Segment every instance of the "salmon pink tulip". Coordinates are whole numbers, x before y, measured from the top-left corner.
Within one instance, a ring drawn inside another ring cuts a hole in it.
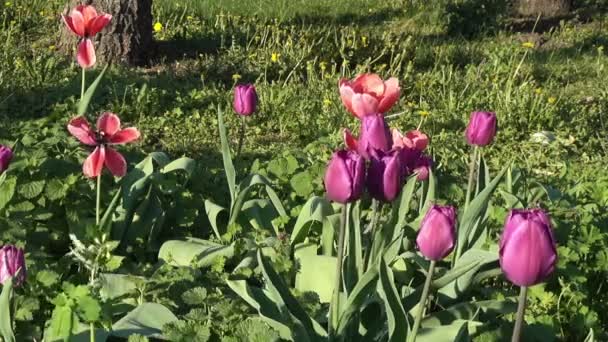
[[[110,14],[98,14],[93,6],[83,5],[79,5],[71,11],[70,15],[62,15],[62,18],[68,29],[78,36],[82,38],[78,45],[77,54],[77,61],[82,68],[91,68],[96,62],[96,56],[92,38],[104,28],[111,21],[112,17]]]
[[[429,143],[429,139],[427,135],[420,131],[416,130],[409,131],[404,135],[397,129],[393,129],[392,132],[393,144],[393,148],[408,148],[415,149],[419,151],[424,151],[427,147]]]
[[[126,174],[127,166],[126,161],[122,155],[109,146],[129,143],[137,140],[140,136],[140,132],[135,128],[129,128],[121,129],[121,124],[118,116],[112,113],[103,113],[98,119],[96,132],[92,129],[88,121],[82,116],[74,118],[68,124],[68,131],[82,143],[89,146],[94,146],[95,148],[85,161],[83,167],[83,173],[90,178],[95,178],[101,175],[104,164],[114,176],[122,177]]]
[[[377,74],[362,74],[351,81],[343,79],[340,82],[340,92],[341,98],[348,111],[360,119],[368,115],[379,113],[383,114],[389,111],[392,106],[399,100],[400,92],[399,81],[395,78],[390,78],[384,82]]]

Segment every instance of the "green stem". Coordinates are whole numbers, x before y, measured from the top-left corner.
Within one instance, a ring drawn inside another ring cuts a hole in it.
[[[348,204],[344,204],[342,209],[341,222],[338,240],[336,270],[336,274],[331,305],[330,306],[328,332],[330,341],[333,341],[335,336],[333,336],[334,332],[333,320],[338,318],[334,316],[338,311],[339,305],[340,291],[342,280],[342,264],[343,264],[345,236],[348,216]]]
[[[370,233],[369,238],[367,241],[367,247],[365,251],[366,255],[364,259],[364,271],[368,267],[372,252],[371,250],[373,245],[373,241],[375,229],[379,220],[380,212],[382,207],[382,203],[375,199],[372,199],[372,217],[369,228],[365,231]]]
[[[100,213],[101,191],[101,173],[97,178],[96,193],[97,191],[96,198],[96,224],[99,228],[100,221],[100,217],[101,211]]]
[[[84,68],[82,68],[82,75],[81,92],[81,98],[80,96],[81,102],[84,97],[86,82],[86,69]]]
[[[524,323],[524,317],[526,305],[527,293],[527,287],[523,285],[520,289],[520,293],[517,312],[516,316],[516,320],[511,341],[514,342],[520,342],[521,331]]]
[[[238,158],[240,156],[242,149],[243,144],[244,142],[246,127],[246,118],[245,116],[241,116],[241,126],[239,139],[237,153],[236,157]]]
[[[90,342],[95,342],[95,323],[90,323]]]
[[[474,145],[471,155],[471,160],[469,166],[469,175],[465,201],[465,208],[464,206],[465,213],[469,205],[471,200],[471,197],[473,190],[475,174],[477,169],[477,157],[478,147]]]
[[[410,335],[409,342],[415,342],[418,331],[423,317],[427,299],[430,289],[430,287],[435,267],[435,261],[432,260],[430,263],[426,279],[421,297],[419,304],[417,313],[412,331]]]

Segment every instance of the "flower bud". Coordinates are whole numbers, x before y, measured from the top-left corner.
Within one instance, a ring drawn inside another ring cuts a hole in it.
[[[364,188],[365,170],[365,160],[356,151],[349,151],[341,150],[334,153],[330,161],[325,174],[324,180],[327,196],[331,200],[340,203],[346,203],[355,201],[360,198]]]
[[[453,249],[455,245],[456,233],[455,227],[456,221],[456,211],[454,207],[450,206],[431,205],[421,223],[421,226],[416,241],[421,254],[430,260],[438,261],[446,257]]]
[[[256,91],[255,86],[250,84],[244,85],[236,85],[234,92],[234,110],[240,115],[245,116],[249,116],[255,112],[257,105],[258,98]]]
[[[470,145],[485,146],[490,144],[496,135],[497,127],[497,121],[496,114],[492,112],[472,112],[466,132],[466,137],[467,141]]]
[[[374,114],[372,115],[368,115],[362,118],[361,132],[358,144],[359,153],[367,159],[376,151],[388,152],[392,146],[392,140],[389,128],[385,121],[383,114]]]
[[[2,145],[0,145],[0,174],[1,174],[8,169],[10,163],[13,157],[13,153],[11,149],[9,147]]]
[[[379,151],[372,157],[368,172],[367,183],[367,187],[370,194],[374,198],[380,201],[387,202],[393,201],[398,195],[401,189],[404,176],[403,171],[403,167],[401,161],[400,150],[393,150],[387,153]]]
[[[13,278],[13,286],[18,287],[25,281],[26,275],[25,259],[23,250],[11,245],[7,245],[0,248],[0,284],[4,284],[9,278]]]

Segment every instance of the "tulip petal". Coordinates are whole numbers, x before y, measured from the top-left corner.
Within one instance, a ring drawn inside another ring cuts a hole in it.
[[[353,112],[352,102],[352,98],[355,93],[351,87],[345,83],[342,83],[339,88],[341,100],[349,112],[356,115],[354,111]],[[345,82],[347,81],[342,81]]]
[[[401,92],[399,85],[399,81],[395,78],[391,78],[384,82],[385,87],[385,91],[379,104],[378,108],[378,112],[383,113],[388,112],[391,108],[399,99]]]
[[[93,146],[97,145],[94,132],[91,129],[90,125],[87,120],[83,116],[79,116],[74,118],[70,120],[67,127],[68,131],[81,142],[86,145]]]
[[[401,190],[402,170],[400,161],[401,160],[397,152],[394,158],[389,159],[386,165],[383,176],[384,178],[383,183],[385,200],[388,202],[392,202],[397,196]]]
[[[85,21],[83,16],[81,12],[76,9],[72,11],[70,15],[71,19],[71,29],[72,29],[74,33],[81,37],[85,37],[86,31]]]
[[[105,164],[106,166],[114,176],[122,177],[126,174],[127,168],[127,164],[125,158],[118,152],[113,149],[108,147],[106,149],[106,153]]]
[[[97,123],[97,128],[100,133],[109,138],[116,134],[120,129],[121,124],[119,118],[115,113],[105,112],[98,118]]]
[[[105,146],[101,145],[96,147],[94,151],[88,156],[83,165],[83,172],[86,177],[91,178],[95,178],[101,175],[101,174],[105,160]]]
[[[91,21],[88,28],[88,33],[90,36],[94,36],[102,30],[108,25],[112,18],[112,16],[108,14],[105,14],[98,16]]]
[[[119,131],[115,134],[109,137],[108,143],[113,145],[129,143],[136,140],[140,137],[140,133],[137,128],[131,127]]]
[[[356,151],[358,150],[358,142],[357,140],[348,129],[344,129],[343,134],[343,136],[345,143],[349,150]]]
[[[351,197],[353,189],[353,182],[350,174],[345,162],[345,156],[346,151],[340,151],[335,153],[328,166],[324,178],[324,182],[328,198],[333,201],[340,203],[346,203]]]
[[[86,38],[79,43],[77,55],[77,60],[79,65],[83,68],[89,68],[93,66],[96,62],[96,58],[95,51],[93,43],[90,39]]]
[[[97,12],[93,6],[87,5],[80,5],[76,7],[76,10],[82,13],[83,18],[84,20],[85,26],[89,26],[92,20],[93,20],[98,16]]]
[[[352,104],[353,114],[354,114],[361,119],[365,116],[378,113],[378,101],[372,96],[368,94],[354,94],[352,97]]]
[[[74,26],[72,18],[70,16],[62,15],[61,14],[62,19],[66,25],[67,28],[75,34],[80,36],[81,35],[77,32],[75,27]]]
[[[381,97],[385,92],[385,84],[381,78],[376,74],[362,74],[356,78],[353,82],[353,88],[356,93],[365,93],[372,94],[377,97]]]

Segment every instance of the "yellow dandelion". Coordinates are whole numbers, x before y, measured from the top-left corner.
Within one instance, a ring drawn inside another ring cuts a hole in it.
[[[556,97],[549,97],[547,101],[548,101],[549,104],[553,104],[556,103],[557,100]]]
[[[163,30],[163,26],[162,23],[158,22],[156,22],[153,27],[154,31],[157,32],[161,32]]]
[[[423,117],[429,116],[430,114],[430,112],[425,110],[421,110],[420,112],[419,110],[419,115]]]
[[[51,51],[53,51],[57,48],[56,47],[55,45],[51,45],[47,48]]]
[[[326,107],[329,107],[332,103],[333,102],[329,99],[325,98],[323,101],[323,105]]]
[[[361,39],[364,46],[367,46],[367,42],[368,38],[366,36],[362,36]]]
[[[325,71],[327,66],[325,62],[320,62],[320,69],[324,71],[324,69]]]
[[[7,7],[11,7],[12,6],[12,2],[8,1],[6,2],[5,3],[6,8]]]
[[[194,19],[194,17],[189,15],[185,18],[189,21],[190,21]]]
[[[538,95],[540,95],[542,92],[542,88],[536,88],[535,90],[535,94]]]
[[[237,81],[243,77],[239,74],[233,74],[232,77],[233,80],[236,81]]]
[[[271,61],[275,63],[278,62],[281,55],[280,53],[273,52],[271,56]]]
[[[521,45],[523,46],[521,47],[528,48],[530,49],[535,47],[535,44],[532,42],[525,42]]]

